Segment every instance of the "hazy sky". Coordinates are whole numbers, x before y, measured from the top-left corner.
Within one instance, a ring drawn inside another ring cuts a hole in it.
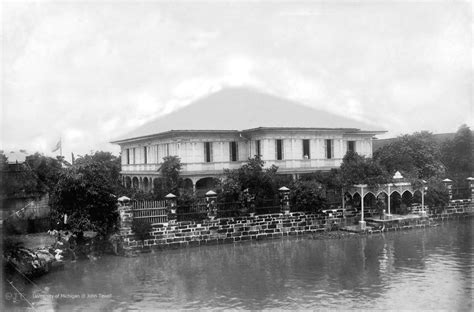
[[[92,150],[107,150],[117,153],[119,148],[107,142],[149,120],[187,104],[194,99],[226,86],[250,86],[315,107],[377,125],[389,131],[385,138],[426,129],[434,133],[453,132],[464,122],[474,129],[472,93],[472,7],[468,1],[301,1],[295,4],[288,1],[209,1],[205,2],[191,1],[70,1],[2,2],[2,30],[1,149],[39,151],[51,156],[51,151],[61,135],[64,155],[88,153]]]

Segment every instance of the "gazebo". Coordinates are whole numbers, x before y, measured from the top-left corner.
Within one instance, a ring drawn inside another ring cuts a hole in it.
[[[361,218],[359,222],[361,231],[365,229],[366,223],[364,219],[365,207],[365,203],[372,201],[372,204],[375,201],[383,203],[383,207],[387,207],[387,211],[384,218],[388,220],[393,217],[391,207],[392,207],[391,196],[395,194],[399,195],[402,202],[404,197],[409,196],[413,199],[416,192],[419,192],[421,196],[421,209],[417,212],[422,216],[426,216],[424,201],[424,195],[427,188],[425,185],[426,181],[422,180],[422,184],[421,187],[415,187],[409,182],[397,171],[393,177],[395,181],[394,183],[390,183],[379,185],[375,187],[371,187],[366,184],[361,184],[355,185],[348,189],[346,189],[343,198],[343,209],[346,209],[346,196],[348,195],[350,199],[358,204],[358,197],[360,197],[360,202]],[[385,199],[381,199],[382,195]]]

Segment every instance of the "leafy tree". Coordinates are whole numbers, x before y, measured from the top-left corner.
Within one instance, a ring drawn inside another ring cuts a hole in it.
[[[446,206],[449,201],[449,195],[448,191],[445,186],[441,180],[436,178],[432,178],[427,181],[427,186],[428,188],[426,192],[425,199],[425,204],[433,210],[433,208],[437,212]]]
[[[441,158],[448,171],[448,175],[453,177],[460,176],[461,180],[473,175],[474,175],[474,137],[469,127],[464,124],[457,131],[454,138],[443,143],[441,149]]]
[[[273,165],[268,168],[264,168],[265,163],[258,155],[253,158],[249,158],[246,164],[242,165],[240,168],[232,170],[228,169],[224,169],[224,179],[222,185],[223,190],[222,195],[225,200],[238,200],[240,192],[248,188],[250,194],[255,195],[256,199],[266,199],[273,198],[276,193],[276,188],[275,177],[278,169],[279,168]]]
[[[440,160],[440,148],[433,135],[430,132],[424,131],[415,133],[411,135],[404,135],[399,137],[389,144],[381,148],[374,152],[374,159],[382,165],[390,174],[394,174],[396,171],[400,171],[404,176],[414,178],[423,179],[427,179],[434,176],[440,176],[444,174],[444,167]]]
[[[88,230],[94,230],[106,234],[114,230],[117,221],[116,202],[116,198],[114,194],[114,180],[108,163],[100,158],[88,157],[84,157],[73,166],[64,170],[60,175],[59,180],[51,196],[51,203],[53,211],[53,215],[57,221],[62,222],[62,218],[64,214],[68,214],[68,223],[73,229],[81,231]]]
[[[19,164],[9,165],[5,156],[1,153],[0,164],[0,197],[4,198],[11,197],[18,197],[37,194],[38,185],[37,180],[35,173],[24,164]]]
[[[75,162],[75,167],[86,167],[99,166],[103,177],[112,188],[113,186],[114,192],[119,193],[121,192],[123,188],[121,184],[120,174],[121,168],[121,158],[113,155],[109,152],[98,151],[91,155],[78,156]]]
[[[370,158],[366,158],[365,156],[361,156],[354,152],[349,152],[343,157],[343,162],[340,168],[340,183],[344,186],[351,186],[357,184],[367,184],[370,186],[375,186],[381,184],[388,183],[390,180],[390,175],[379,163]]]
[[[182,168],[181,159],[177,156],[168,156],[163,158],[164,161],[161,167],[162,176],[165,190],[168,193],[172,193],[179,196],[179,188],[181,184],[180,171]]]
[[[27,156],[25,160],[27,167],[35,173],[37,186],[37,191],[41,193],[52,191],[57,183],[60,174],[63,169],[60,160],[50,157],[45,156],[38,153],[36,153],[33,155]]]
[[[319,212],[327,207],[327,202],[323,185],[315,180],[304,180],[300,179],[295,181],[290,184],[290,199],[292,207],[295,211],[304,211]]]

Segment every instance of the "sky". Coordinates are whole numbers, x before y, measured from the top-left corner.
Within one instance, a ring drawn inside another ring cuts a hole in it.
[[[472,90],[473,30],[471,2],[465,1],[336,1],[151,1],[3,1],[1,5],[1,124],[0,149],[7,151],[24,149],[49,155],[61,137],[64,155],[83,155],[99,149],[119,154],[119,147],[109,142],[150,120],[176,110],[207,94],[231,86],[247,86],[313,107],[375,125],[388,131],[382,138],[424,130],[436,133],[455,132],[462,123],[474,128]]]

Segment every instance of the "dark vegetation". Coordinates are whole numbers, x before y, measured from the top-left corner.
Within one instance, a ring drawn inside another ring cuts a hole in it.
[[[453,138],[439,143],[429,131],[400,136],[387,145],[374,152],[373,158],[364,157],[354,153],[349,153],[345,156],[341,167],[327,172],[316,172],[302,176],[294,182],[290,177],[278,174],[278,168],[274,166],[267,167],[259,157],[250,158],[241,168],[233,170],[225,170],[224,177],[215,188],[220,202],[241,202],[244,190],[257,202],[254,206],[263,205],[267,202],[278,202],[279,188],[284,185],[291,189],[290,198],[293,206],[303,209],[321,210],[340,200],[343,189],[348,186],[361,183],[373,186],[390,182],[395,171],[399,171],[414,184],[420,184],[422,179],[427,181],[426,204],[434,206],[443,206],[447,201],[446,189],[441,181],[447,177],[453,179],[455,188],[467,190],[467,177],[474,175],[473,140],[472,132],[466,125],[462,125]],[[7,164],[5,155],[0,154],[0,195],[2,199],[29,194],[50,194],[51,216],[52,224],[64,226],[73,231],[93,230],[104,236],[115,232],[117,219],[116,208],[117,196],[125,195],[134,199],[162,199],[168,192],[177,195],[180,204],[191,204],[197,200],[195,196],[186,191],[180,174],[181,162],[177,156],[166,157],[160,171],[162,176],[153,186],[153,192],[146,193],[133,189],[126,189],[122,186],[120,176],[120,158],[106,152],[97,152],[91,155],[79,156],[73,165],[68,164],[62,157],[53,158],[38,154],[28,156],[24,164],[12,165]],[[461,193],[456,196],[468,196],[467,192]],[[64,215],[67,215],[67,225],[64,224]]]

